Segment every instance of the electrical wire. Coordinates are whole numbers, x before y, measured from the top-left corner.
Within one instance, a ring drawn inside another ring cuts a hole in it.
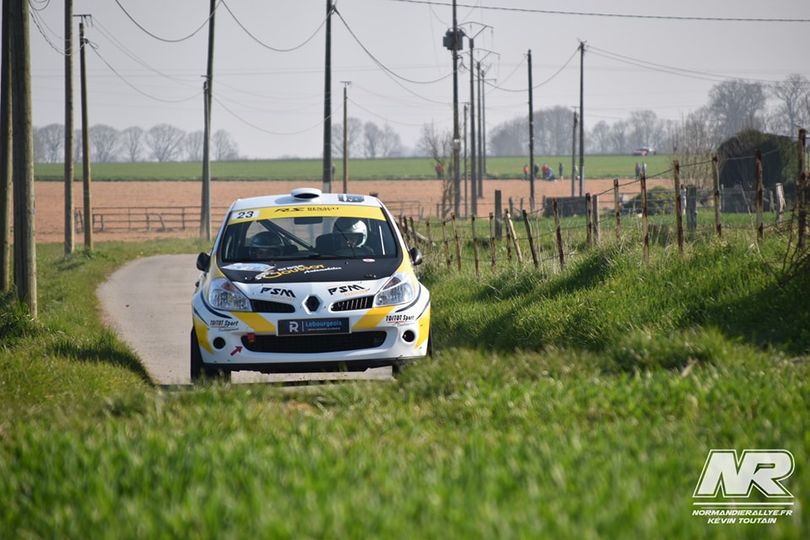
[[[136,20],[126,9],[119,0],[114,0],[117,5],[130,21],[138,27],[142,31],[151,37],[157,40],[168,43],[176,43],[188,40],[194,36],[207,26],[210,20],[214,15],[219,6],[223,0],[221,0],[215,5],[213,10],[197,28],[187,35],[179,38],[164,38],[153,33]]]
[[[168,103],[177,103],[186,102],[196,98],[202,94],[202,91],[199,91],[193,95],[184,98],[174,99],[162,98],[144,91],[139,88],[124,77],[100,54],[96,45],[86,40],[86,43],[101,61],[123,82],[138,93],[148,98],[159,102]]]
[[[66,56],[67,54],[64,49],[60,48],[53,43],[41,25],[41,22],[44,24],[44,21],[40,21],[39,17],[38,10],[29,11],[31,20],[33,21],[35,26],[40,34],[49,46],[55,51],[62,56]]]
[[[284,53],[294,51],[301,48],[309,43],[313,39],[315,38],[326,23],[329,15],[327,15],[313,33],[301,43],[289,48],[280,48],[272,46],[263,41],[251,32],[246,27],[235,14],[224,0],[221,0],[221,3],[237,24],[251,39],[259,45],[271,51]]]
[[[391,120],[369,109],[350,98],[347,98],[348,101],[358,108],[390,124],[394,124],[406,126],[411,127],[420,127],[424,124],[410,123],[404,122]]]
[[[302,134],[318,127],[322,126],[324,120],[320,120],[315,124],[301,130],[292,132],[276,132],[265,129],[247,120],[229,108],[219,99],[215,96],[212,96],[214,101],[233,117],[244,124],[252,128],[267,134],[275,136],[289,136]],[[331,119],[332,115],[330,115],[327,119]]]
[[[759,18],[694,16],[650,15],[598,12],[587,12],[543,9],[533,8],[522,8],[502,6],[491,6],[456,3],[456,6],[484,10],[555,15],[579,16],[652,20],[697,21],[722,22],[764,22],[787,23],[810,23],[810,19],[806,18]],[[438,2],[431,0],[388,0],[395,2],[448,7],[454,5],[446,2]]]
[[[452,76],[452,72],[433,80],[421,81],[407,78],[398,74],[389,68],[376,57],[363,43],[348,24],[339,11],[335,7],[334,12],[339,18],[349,33],[357,43],[375,64],[383,70],[393,76],[406,82],[413,84],[420,84],[424,85],[429,84],[433,84],[444,80]]]
[[[561,73],[571,62],[579,50],[578,46],[571,55],[561,67],[549,77],[541,82],[533,86],[532,89],[537,89],[549,83]],[[518,93],[526,92],[526,89],[511,89],[505,88],[485,81],[485,83],[491,87],[491,88],[507,92]]]

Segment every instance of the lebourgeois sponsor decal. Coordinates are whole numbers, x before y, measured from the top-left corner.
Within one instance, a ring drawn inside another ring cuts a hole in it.
[[[273,279],[292,274],[299,273],[305,273],[305,274],[335,270],[340,270],[340,267],[327,267],[322,264],[316,264],[314,265],[298,265],[282,268],[272,268],[258,274],[253,278],[257,281]]]

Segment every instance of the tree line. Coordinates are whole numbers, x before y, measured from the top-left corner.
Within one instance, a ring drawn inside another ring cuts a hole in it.
[[[721,142],[742,131],[751,129],[794,137],[798,127],[810,124],[810,81],[802,75],[792,74],[783,81],[772,84],[735,79],[718,83],[711,90],[706,104],[678,121],[659,118],[653,110],[632,110],[627,118],[610,123],[600,119],[586,133],[586,148],[589,153],[626,154],[638,148],[647,147],[667,152],[695,154],[705,152],[718,146]],[[535,140],[535,152],[540,155],[565,155],[572,150],[573,120],[573,109],[557,106],[534,112]],[[488,152],[493,155],[522,155],[528,152],[528,118],[518,117],[493,127],[488,138]]]
[[[120,130],[105,124],[96,124],[89,128],[89,144],[92,161],[97,163],[155,161],[161,162],[178,161],[202,161],[204,136],[203,131],[186,132],[175,126],[168,124],[158,124],[146,130],[136,125]],[[36,162],[55,163],[64,162],[64,153],[65,129],[63,124],[54,123],[41,127],[34,127],[34,156]],[[213,160],[239,160],[238,144],[228,131],[221,129],[213,133],[211,141],[211,155]],[[82,161],[82,144],[74,144],[74,160],[78,162]],[[81,130],[76,130],[74,136],[75,141],[81,141],[82,134]]]
[[[346,123],[347,127],[346,136],[349,156],[355,157],[362,156],[369,159],[395,157],[403,156],[406,152],[399,134],[386,122],[382,127],[371,121],[364,122],[357,118],[349,117]],[[332,123],[332,158],[339,158],[343,153],[343,123]]]

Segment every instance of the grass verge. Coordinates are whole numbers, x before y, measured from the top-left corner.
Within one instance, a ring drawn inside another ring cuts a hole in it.
[[[180,391],[153,390],[134,369],[115,363],[56,357],[62,368],[109,368],[122,381],[89,389],[94,398],[66,404],[58,389],[74,382],[56,376],[49,387],[0,422],[0,537],[172,536],[353,537],[667,537],[800,538],[808,523],[802,504],[810,490],[806,420],[808,386],[807,336],[793,332],[808,322],[799,292],[807,290],[806,276],[783,279],[744,246],[708,245],[695,248],[685,261],[660,259],[645,269],[634,254],[619,250],[594,251],[560,276],[498,274],[482,280],[429,273],[440,356],[406,370],[396,384],[356,383],[284,390],[266,386],[209,386]],[[691,495],[709,448],[788,448],[796,458],[797,470],[787,484],[799,503],[796,514],[773,525],[714,526],[691,514]],[[30,341],[53,327],[70,325],[54,291],[43,303],[43,321],[33,336],[22,332],[0,357],[5,378],[7,357],[38,350]],[[93,260],[65,273],[68,282],[83,274],[90,284],[132,253],[113,255],[104,246]],[[100,331],[92,305],[87,307],[88,327],[74,339],[92,341]],[[4,408],[17,398],[4,397],[9,391],[25,394],[30,379],[21,377],[3,387]],[[32,357],[18,370],[36,370],[51,357]],[[783,330],[756,334],[750,329],[786,325]],[[757,311],[770,324],[751,324]],[[61,298],[84,303],[77,291]],[[745,309],[756,298],[772,300]],[[765,262],[779,249],[765,248]]]

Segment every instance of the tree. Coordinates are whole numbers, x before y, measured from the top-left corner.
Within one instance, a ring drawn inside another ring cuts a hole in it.
[[[35,130],[35,153],[40,160],[50,163],[57,163],[63,161],[62,150],[64,146],[64,125],[54,123]]]
[[[212,138],[213,154],[213,159],[218,161],[229,160],[235,160],[239,158],[238,150],[238,146],[230,134],[230,133],[223,129],[215,131]]]
[[[762,117],[766,102],[766,98],[763,84],[756,82],[747,82],[743,80],[736,79],[721,82],[714,86],[710,92],[709,109],[714,116],[717,123],[721,137],[727,138],[745,129],[759,129],[763,122]]]
[[[347,122],[348,126],[347,133],[347,138],[349,155],[358,155],[362,153],[362,143],[363,125],[362,121],[357,118],[349,117]],[[333,156],[342,156],[343,152],[343,123],[337,123],[332,125],[332,150]]]
[[[139,161],[142,153],[143,147],[144,130],[142,128],[135,126],[127,128],[121,132],[121,144],[126,158],[131,162]]]
[[[540,154],[557,155],[564,155],[571,150],[572,116],[570,109],[562,106],[556,106],[535,112],[535,151]]]
[[[488,145],[491,154],[497,156],[520,156],[528,154],[528,122],[525,117],[519,118],[504,122],[492,128],[491,132],[488,136]]]
[[[791,74],[784,81],[774,84],[771,88],[771,95],[779,101],[772,122],[772,130],[780,134],[791,136],[795,135],[799,127],[806,126],[810,117],[810,110],[804,105],[810,101],[810,80],[799,74]]]
[[[447,167],[448,156],[452,153],[452,133],[449,131],[438,131],[433,123],[427,124],[423,124],[418,144],[417,145],[419,151],[424,155],[432,158],[438,167],[440,164],[442,170],[446,171],[442,183],[442,214],[446,216],[449,212],[454,199],[453,192],[453,180],[454,174],[451,167]]]
[[[401,155],[402,151],[402,145],[400,136],[389,124],[385,124],[382,131],[381,144],[380,143],[381,155],[384,157],[392,157]]]
[[[613,152],[619,154],[624,154],[629,151],[627,137],[629,127],[627,122],[623,120],[615,122],[611,127],[610,134],[611,147]]]
[[[185,133],[180,129],[174,126],[167,124],[158,124],[149,129],[144,138],[153,158],[160,162],[172,161],[176,159],[180,152]]]
[[[114,128],[108,125],[100,124],[96,124],[89,129],[89,140],[92,150],[92,154],[95,162],[104,163],[115,161],[118,149],[119,132]]]
[[[630,144],[638,148],[643,147],[651,147],[655,148],[656,142],[661,141],[661,126],[659,121],[655,112],[650,110],[635,110],[630,113],[628,122],[630,130],[629,139]]]
[[[591,138],[590,136],[592,147],[596,153],[609,153],[611,145],[610,134],[611,129],[605,120],[601,120],[594,125],[591,131]]]
[[[185,152],[185,156],[188,161],[201,161],[203,152],[204,132],[200,130],[200,131],[191,132],[185,137],[183,146]]]
[[[363,134],[364,154],[366,158],[375,159],[380,153],[382,144],[383,132],[373,121],[365,122]]]

